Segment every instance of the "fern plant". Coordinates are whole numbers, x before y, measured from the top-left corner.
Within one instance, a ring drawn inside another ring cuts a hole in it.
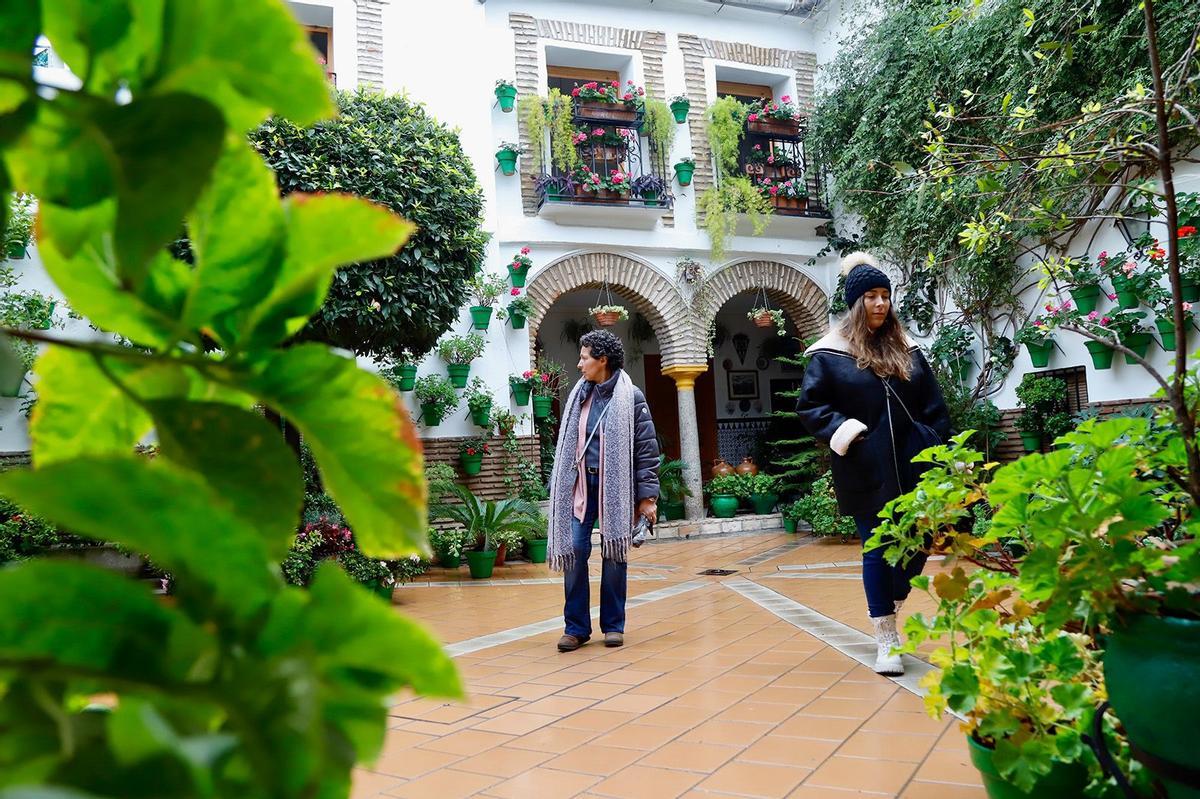
[[[647,135],[655,166],[661,173],[666,171],[666,161],[672,146],[677,126],[669,106],[661,101],[653,99],[647,99],[644,103],[644,111],[643,132]]]
[[[746,118],[748,110],[745,104],[733,98],[723,97],[714,102],[708,109],[707,135],[710,148],[716,162],[720,174],[732,175],[738,171],[739,147],[744,134]]]
[[[557,89],[551,89],[547,102],[549,129],[550,127],[552,161],[554,166],[563,173],[570,172],[580,162],[573,139],[574,135],[572,98],[563,94]]]
[[[531,151],[529,155],[533,171],[541,173],[544,163],[544,143],[547,126],[546,99],[536,95],[524,95],[518,101],[518,113],[521,121],[525,127],[531,143]]]

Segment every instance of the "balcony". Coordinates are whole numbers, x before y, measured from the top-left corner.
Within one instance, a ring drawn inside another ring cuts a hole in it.
[[[665,165],[649,145],[644,146],[641,132],[643,112],[619,103],[581,102],[577,100],[572,107],[572,123],[575,130],[572,143],[580,162],[572,169],[566,171],[556,168],[534,179],[538,195],[538,215],[558,224],[650,230],[674,207]],[[551,153],[547,151],[543,160],[549,163]]]
[[[810,161],[805,145],[807,122],[804,118],[797,120],[760,119],[753,122],[747,120],[745,135],[741,142],[738,162],[740,170],[766,193],[770,194],[776,217],[793,217],[826,220],[833,217],[823,203],[824,196],[819,172]],[[780,232],[780,226],[772,222],[773,232]]]

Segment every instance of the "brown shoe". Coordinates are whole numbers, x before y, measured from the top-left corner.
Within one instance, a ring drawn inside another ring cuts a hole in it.
[[[604,643],[606,647],[618,647],[623,646],[623,634],[619,632],[607,632],[605,634]]]
[[[572,635],[564,634],[559,640],[557,646],[559,652],[568,652],[577,650],[590,639],[587,637],[580,638]]]

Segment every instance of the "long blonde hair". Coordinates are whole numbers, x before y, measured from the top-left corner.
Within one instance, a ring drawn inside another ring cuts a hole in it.
[[[847,317],[841,324],[839,330],[849,343],[850,354],[854,356],[859,369],[870,369],[881,377],[894,376],[906,381],[910,379],[912,362],[907,339],[891,304],[885,320],[878,330],[872,332],[867,324],[867,312],[864,301],[861,297],[851,309]]]

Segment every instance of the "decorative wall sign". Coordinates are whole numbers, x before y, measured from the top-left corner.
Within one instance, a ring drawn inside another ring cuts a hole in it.
[[[743,333],[738,333],[733,336],[732,340],[737,354],[739,358],[739,363],[744,365],[749,343],[749,336]]]
[[[752,370],[728,371],[728,395],[731,400],[752,400],[759,398],[758,373]]]

